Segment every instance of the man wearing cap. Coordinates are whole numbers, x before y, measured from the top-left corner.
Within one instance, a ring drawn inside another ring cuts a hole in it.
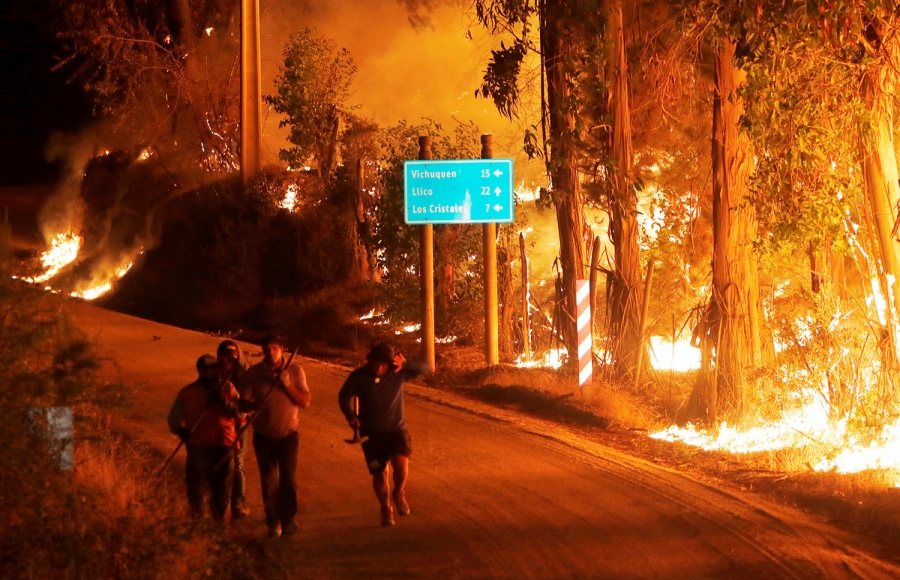
[[[196,366],[199,376],[197,380],[185,387],[178,393],[168,416],[169,429],[185,442],[187,452],[186,477],[187,496],[193,518],[198,519],[203,517],[205,491],[208,487],[211,512],[215,520],[222,522],[229,504],[230,490],[227,485],[231,470],[231,462],[223,462],[236,438],[235,419],[238,415],[237,403],[238,395],[231,383],[222,384],[219,380],[219,370],[216,357],[208,354],[199,357]]]
[[[233,450],[234,458],[231,499],[231,512],[232,520],[242,519],[249,515],[250,511],[246,507],[244,461],[247,435],[242,430],[247,421],[245,413],[241,413],[236,419],[235,426],[240,438]],[[217,357],[220,369],[219,380],[224,383],[229,382],[233,385],[239,385],[249,365],[239,346],[234,340],[226,339],[217,346]]]
[[[373,488],[380,503],[383,526],[394,526],[394,508],[400,516],[409,515],[410,509],[405,495],[411,451],[411,440],[404,417],[404,382],[429,372],[427,363],[407,359],[385,342],[375,345],[367,355],[367,364],[351,372],[339,393],[339,405],[351,427],[360,431],[360,435],[369,437],[362,444],[366,464],[373,479]],[[387,468],[389,464],[392,468],[394,489],[391,495]],[[353,402],[354,396],[358,402],[358,412]]]
[[[298,410],[308,408],[311,400],[304,372],[299,364],[294,363],[288,369],[284,353],[284,341],[276,335],[267,335],[262,341],[263,361],[249,368],[240,382],[241,410],[255,412],[253,420],[253,445],[259,467],[265,516],[270,537],[293,535],[300,531],[296,519],[298,508],[296,474],[299,447]]]

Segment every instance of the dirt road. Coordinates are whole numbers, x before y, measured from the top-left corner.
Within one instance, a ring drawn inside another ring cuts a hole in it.
[[[671,471],[618,453],[553,425],[424,387],[412,386],[407,390],[407,415],[414,446],[408,495],[413,512],[391,528],[383,528],[359,447],[343,443],[351,435],[336,406],[337,392],[349,370],[304,358],[313,404],[301,417],[301,533],[289,539],[265,540],[254,460],[250,455],[250,495],[253,517],[232,526],[229,533],[247,537],[248,549],[260,551],[273,578],[506,578],[527,579],[596,578],[634,579],[769,578],[900,578],[900,568],[872,558],[849,546],[857,541],[799,512],[764,502],[758,497],[721,491]],[[125,420],[134,433],[168,452],[177,442],[165,429],[165,416],[178,389],[194,379],[193,363],[202,352],[213,352],[220,339],[109,312],[82,303],[72,305],[77,325],[100,344],[107,377],[132,385],[131,396],[137,405]],[[259,347],[244,345],[257,363],[261,355]]]

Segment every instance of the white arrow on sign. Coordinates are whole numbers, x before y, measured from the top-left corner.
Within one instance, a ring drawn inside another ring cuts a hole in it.
[[[496,187],[494,191],[495,192],[498,197],[502,192],[501,188],[497,187]]]
[[[496,211],[501,211],[503,208],[503,206],[499,204],[497,204],[493,206],[493,209]]]
[[[498,169],[493,172],[495,176],[499,177],[499,176],[503,175],[503,172]]]

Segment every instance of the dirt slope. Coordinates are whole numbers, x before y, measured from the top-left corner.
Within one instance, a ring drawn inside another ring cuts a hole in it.
[[[256,556],[261,573],[270,578],[551,578],[900,578],[900,569],[855,549],[856,539],[801,512],[767,503],[756,496],[726,492],[588,440],[556,425],[480,404],[448,393],[414,385],[408,390],[407,411],[414,446],[409,491],[412,514],[393,528],[383,528],[359,447],[342,442],[350,434],[336,406],[337,392],[349,370],[312,360],[303,359],[314,401],[301,418],[301,534],[286,540],[265,540],[253,455],[250,460],[251,519],[231,525],[227,533],[246,542],[247,549]],[[100,344],[107,378],[128,383],[135,406],[122,421],[130,431],[168,452],[177,441],[166,432],[165,416],[178,388],[194,379],[193,364],[199,354],[213,351],[220,339],[106,311],[80,302],[72,306],[77,324]],[[244,345],[257,362],[260,348]]]

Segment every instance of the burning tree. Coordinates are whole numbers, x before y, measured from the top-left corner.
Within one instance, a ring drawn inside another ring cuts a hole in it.
[[[88,0],[76,3],[61,2],[59,32],[67,53],[59,65],[73,64],[75,77],[94,99],[96,112],[107,125],[101,136],[112,144],[125,148],[138,144],[149,146],[162,153],[170,169],[182,173],[193,167],[212,172],[231,172],[238,168],[238,43],[233,34],[236,24],[233,3],[219,1],[190,2],[183,0],[169,3]]]

